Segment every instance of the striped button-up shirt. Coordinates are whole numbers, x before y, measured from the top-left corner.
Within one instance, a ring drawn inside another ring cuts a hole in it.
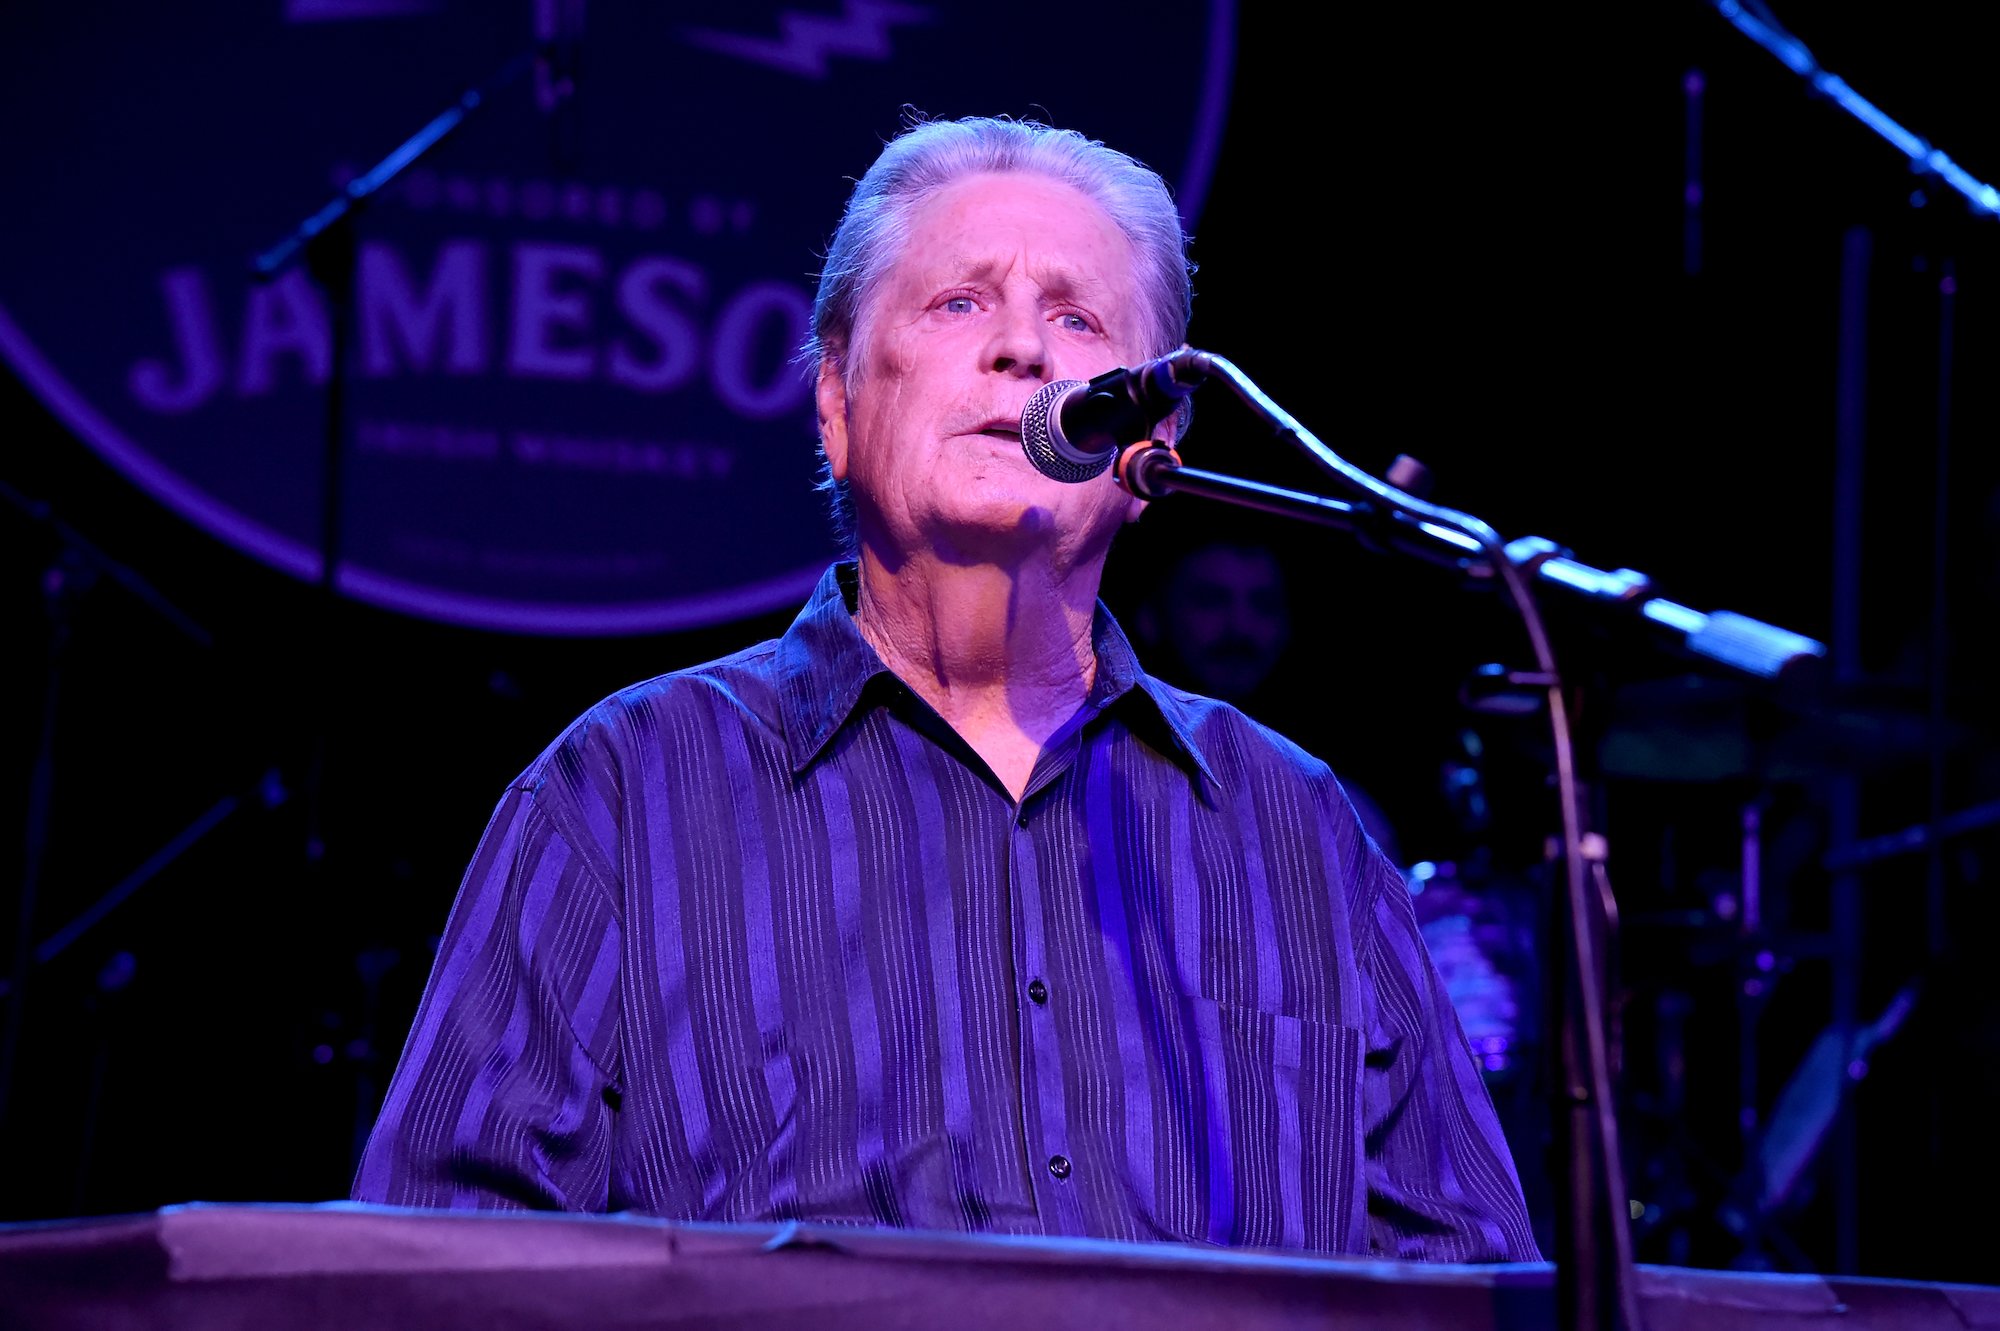
[[[417,1019],[356,1179],[357,1199],[410,1206],[631,1210],[677,1219],[826,1222],[1277,1247],[1446,1260],[1536,1258],[1516,1174],[1486,1092],[1414,921],[1404,882],[1368,839],[1327,766],[1231,708],[1147,677],[1108,612],[1096,614],[1096,681],[1080,712],[1047,742],[1018,803],[961,737],[884,666],[851,620],[852,569],[832,569],[783,638],[622,691],[584,715],[507,790],[460,890]]]

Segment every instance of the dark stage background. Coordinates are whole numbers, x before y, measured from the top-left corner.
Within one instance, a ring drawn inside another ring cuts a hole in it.
[[[1991,833],[1873,864],[1843,884],[1819,865],[1844,824],[1867,836],[1999,797],[1983,631],[1996,612],[1994,399],[2000,236],[1699,2],[1628,7],[1350,7],[1299,20],[1262,5],[1239,13],[1227,118],[1197,235],[1196,345],[1227,354],[1334,446],[1373,471],[1405,451],[1431,465],[1438,499],[1483,514],[1508,536],[1547,534],[1597,566],[1642,568],[1683,604],[1743,611],[1827,641],[1836,632],[1836,441],[1860,439],[1858,661],[1824,700],[1786,708],[1709,679],[1636,639],[1558,615],[1588,734],[1607,742],[1597,800],[1626,919],[1620,992],[1626,1142],[1641,1260],[1990,1281],[2000,1009],[1985,956],[1995,925]],[[183,1201],[338,1197],[399,1049],[460,873],[499,790],[578,712],[616,687],[783,631],[791,609],[669,634],[553,636],[445,624],[349,601],[326,611],[312,588],[171,514],[100,457],[11,373],[0,386],[0,477],[140,574],[213,637],[202,647],[71,554],[52,526],[0,505],[0,636],[7,664],[0,861],[18,884],[36,743],[53,721],[53,800],[32,940],[49,938],[208,812],[222,816],[31,978],[19,1020],[0,1220],[123,1212]],[[1527,663],[1522,638],[1496,603],[1337,536],[1234,521],[1180,498],[1158,506],[1116,553],[1107,595],[1131,621],[1179,556],[1215,532],[1276,545],[1289,594],[1290,648],[1246,706],[1313,747],[1385,809],[1407,862],[1428,861],[1475,904],[1528,898],[1550,822],[1537,725],[1462,709],[1460,681],[1483,662]],[[2000,175],[1985,48],[1970,8],[1931,1],[1897,7],[1786,4],[1779,13],[1832,70],[1984,178]],[[1109,135],[1064,106],[1078,80],[1181,114],[1191,95],[1100,45],[1065,55],[1060,18],[1009,11],[993,22],[1042,24],[1049,68],[1007,105],[927,103],[933,113],[1037,113]],[[1315,479],[1211,389],[1185,453],[1190,462],[1310,487]],[[731,111],[739,131],[843,142],[854,173],[912,94],[857,62],[871,110],[859,126]],[[1546,1194],[1532,1030],[1492,1081],[1537,1204]],[[1779,1101],[1843,1001],[1872,1023],[1903,993],[1917,997],[1907,1022]],[[1824,1140],[1768,1214],[1743,1203],[1761,1132],[1782,1117],[1785,1146]],[[353,94],[440,108],[476,73],[392,65],[356,76]],[[309,756],[327,733],[323,860],[304,856]],[[764,454],[762,484],[795,496],[813,474],[804,416],[791,455]],[[1762,834],[1757,929],[1746,928],[1742,847],[1747,808]],[[52,577],[65,587],[59,699],[46,708]],[[79,132],[64,119],[14,119],[5,153]],[[824,236],[841,197],[836,171],[799,188]],[[157,221],[140,210],[87,230],[136,236]],[[1518,947],[1493,961],[1531,987],[1536,969]],[[1843,1062],[1856,1077],[1846,1115],[1831,1112]],[[40,187],[15,169],[9,196]]]

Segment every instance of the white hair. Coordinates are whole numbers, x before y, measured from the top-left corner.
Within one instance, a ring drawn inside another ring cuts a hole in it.
[[[1030,121],[982,117],[917,123],[889,143],[855,187],[829,247],[818,282],[811,333],[800,357],[815,370],[828,360],[846,376],[857,322],[878,282],[901,255],[916,207],[948,185],[974,173],[1031,172],[1068,184],[1099,205],[1134,248],[1140,297],[1147,314],[1141,353],[1148,358],[1169,353],[1184,342],[1192,301],[1191,272],[1182,220],[1162,177],[1136,160],[1079,133]],[[857,540],[851,495],[824,464],[819,487],[828,494],[836,537],[851,554]]]

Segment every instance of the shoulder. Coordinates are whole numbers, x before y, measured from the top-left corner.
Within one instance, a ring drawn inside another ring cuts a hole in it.
[[[720,706],[775,723],[778,705],[777,640],[767,640],[718,659],[653,677],[618,690],[589,708],[556,737],[513,784],[540,795],[555,784],[618,782],[641,751],[656,747],[677,722],[710,714]]]
[[[771,718],[776,687],[771,681],[775,643],[765,642],[717,660],[665,674],[625,687],[598,702],[565,728],[510,785],[501,807],[515,807],[528,826],[544,825],[574,851],[583,855],[606,882],[618,882],[623,857],[620,848],[643,814],[644,792],[661,788],[661,762],[679,763],[675,751],[716,732],[709,718],[730,710]]]
[[[1171,725],[1183,735],[1211,777],[1224,803],[1249,798],[1263,805],[1280,804],[1292,811],[1310,810],[1314,817],[1308,820],[1330,839],[1337,857],[1354,872],[1381,855],[1376,838],[1354,797],[1325,761],[1281,733],[1231,704],[1182,690],[1148,677],[1146,685]]]
[[[1326,763],[1278,731],[1258,721],[1230,703],[1182,690],[1148,675],[1144,684],[1171,726],[1184,735],[1220,784],[1229,787],[1257,778],[1277,779],[1337,790],[1339,783]]]

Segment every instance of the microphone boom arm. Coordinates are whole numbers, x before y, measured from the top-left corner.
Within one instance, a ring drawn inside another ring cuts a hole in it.
[[[1668,648],[1760,679],[1789,679],[1819,670],[1826,656],[1825,645],[1792,631],[1726,610],[1703,612],[1657,595],[1650,577],[1631,569],[1605,571],[1583,563],[1544,538],[1529,536],[1505,544],[1506,558],[1529,574],[1537,587],[1554,588],[1574,599],[1640,618]],[[1491,585],[1495,571],[1480,542],[1463,531],[1413,515],[1279,487],[1246,478],[1187,467],[1168,449],[1143,444],[1132,447],[1120,464],[1120,482],[1137,497],[1151,501],[1170,492],[1183,492],[1351,533],[1372,547],[1384,547],[1455,572],[1474,585]]]

